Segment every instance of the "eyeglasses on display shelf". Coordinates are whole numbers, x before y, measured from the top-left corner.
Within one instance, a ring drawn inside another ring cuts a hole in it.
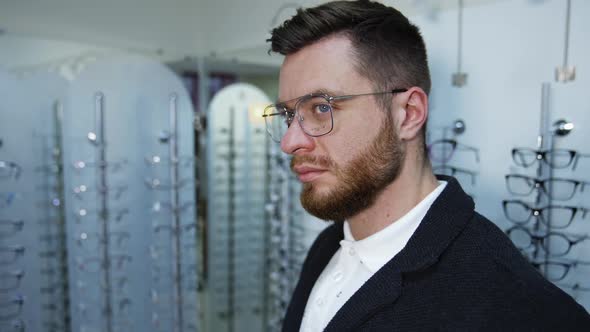
[[[0,220],[0,239],[8,238],[15,235],[23,230],[24,225],[24,221],[23,220],[1,219]]]
[[[23,307],[25,303],[25,298],[21,295],[13,295],[8,297],[3,297],[0,301],[0,322],[12,321],[18,319],[21,314]]]
[[[466,151],[473,154],[476,162],[480,162],[479,153],[479,149],[475,147],[468,145],[463,144],[453,139],[440,139],[433,142],[428,145],[428,152],[430,157],[432,161],[437,162],[444,163],[449,162],[458,151]]]
[[[526,170],[535,166],[536,175],[510,174],[505,175],[506,185],[509,193],[516,196],[532,196],[535,202],[525,202],[519,199],[506,199],[501,202],[506,219],[516,225],[506,230],[507,234],[517,247],[526,252],[525,257],[551,282],[563,281],[566,277],[577,285],[580,280],[580,272],[572,273],[580,266],[590,266],[582,260],[585,251],[576,250],[577,260],[568,259],[574,248],[583,247],[590,238],[587,233],[579,231],[575,233],[565,231],[576,222],[577,229],[584,229],[588,208],[575,203],[566,203],[583,194],[587,181],[562,176],[559,172],[567,171],[572,172],[576,170],[580,161],[590,155],[571,149],[555,147],[557,140],[569,134],[574,126],[566,120],[556,120],[552,127],[548,122],[548,84],[544,84],[543,89],[541,116],[541,130],[537,140],[538,144],[536,149],[520,147],[511,148],[511,157],[514,164]]]
[[[22,170],[21,166],[15,162],[12,161],[0,160],[0,180],[11,180],[9,179],[15,180],[19,178],[21,174]]]
[[[151,326],[157,331],[188,331],[187,327],[191,324],[198,325],[198,321],[192,320],[191,316],[184,314],[191,310],[197,311],[196,300],[197,296],[198,274],[196,270],[198,229],[195,219],[197,210],[194,195],[195,187],[200,184],[193,178],[198,159],[194,156],[180,155],[179,143],[181,138],[179,120],[178,97],[174,92],[168,98],[168,127],[160,131],[153,141],[166,148],[166,152],[151,153],[143,159],[149,175],[143,178],[143,183],[153,197],[148,208],[149,216],[152,220],[150,254],[152,275],[151,282]],[[187,266],[195,266],[195,274],[185,273]],[[174,299],[163,305],[162,301],[169,298]],[[192,288],[186,287],[186,283],[195,284]]]
[[[539,247],[543,248],[550,257],[555,257],[564,256],[568,254],[574,245],[590,239],[590,237],[586,235],[579,236],[577,235],[571,235],[559,232],[551,231],[541,235],[535,234],[527,228],[520,226],[514,226],[506,231],[506,233],[518,248],[525,250]]]
[[[102,221],[119,223],[123,221],[126,215],[128,215],[130,212],[128,208],[124,208],[112,209],[106,210],[93,208],[93,209],[83,207],[74,211],[73,215],[75,220],[79,224],[83,224],[98,221],[96,220]]]
[[[198,162],[198,158],[193,156],[179,156],[175,161],[160,155],[155,154],[145,157],[144,160],[147,165],[151,167],[169,167],[174,164],[176,164],[183,169],[195,166],[196,162]]]
[[[95,253],[108,243],[111,247],[113,249],[118,252],[124,252],[127,250],[130,237],[130,233],[125,231],[111,231],[107,236],[109,237],[108,242],[105,236],[96,232],[88,233],[90,232],[82,232],[75,236],[75,239],[78,249],[90,253]]]
[[[66,233],[66,214],[65,206],[66,194],[64,169],[63,110],[62,103],[57,99],[53,104],[51,117],[53,125],[45,126],[51,133],[39,135],[39,145],[42,151],[39,155],[38,165],[35,169],[35,177],[42,180],[37,187],[37,192],[47,203],[39,205],[39,215],[44,217],[35,225],[39,232],[36,244],[41,252],[38,256],[42,261],[43,270],[50,270],[55,273],[41,273],[40,284],[41,298],[37,300],[41,305],[42,315],[36,319],[42,321],[47,332],[62,331],[69,331],[68,321],[70,316],[69,283],[66,281],[69,275],[68,256]]]
[[[147,178],[143,180],[147,187],[152,190],[163,190],[161,191],[177,190],[187,188],[189,184],[193,183],[195,182],[188,178],[179,180],[173,184],[169,182],[163,181],[157,178]]]
[[[302,242],[304,232],[301,208],[298,198],[300,186],[296,178],[292,176],[289,167],[290,161],[288,156],[279,152],[277,147],[271,147],[268,157],[269,163],[268,171],[271,175],[268,195],[264,209],[269,227],[266,240],[269,247],[267,258],[269,265],[266,277],[267,286],[267,302],[268,312],[266,326],[271,331],[280,330],[285,312],[298,277],[300,269],[308,249]]]
[[[0,266],[4,267],[5,266],[9,266],[15,264],[19,258],[21,258],[25,253],[25,247],[21,245],[0,245]]]
[[[109,255],[106,260],[100,257],[78,257],[76,260],[78,269],[82,272],[94,274],[109,271],[118,272],[124,273],[132,260],[131,256],[124,254],[115,254]],[[103,277],[103,280],[110,280],[104,283],[108,283],[107,288],[110,289],[110,281],[111,279],[109,274],[109,278]]]
[[[539,190],[551,199],[561,201],[566,201],[574,197],[577,192],[583,192],[585,187],[589,183],[583,181],[561,178],[551,178],[543,179],[517,174],[509,174],[505,176],[507,188],[511,194],[521,196],[528,196],[536,190]]]
[[[80,200],[89,199],[91,198],[87,196],[95,195],[101,193],[110,193],[109,197],[115,200],[119,200],[128,189],[128,186],[124,185],[116,186],[100,187],[96,187],[88,186],[84,184],[80,185],[76,186],[72,189],[73,196]]]
[[[568,277],[569,273],[579,268],[582,268],[590,270],[590,262],[580,261],[581,260],[561,261],[557,261],[550,260],[546,261],[539,261],[541,262],[533,261],[531,263],[533,266],[541,271],[550,271],[547,273],[545,273],[545,277],[550,281],[555,282],[563,280]]]
[[[472,198],[476,198],[472,191],[475,188],[478,172],[472,168],[479,166],[480,160],[480,155],[477,147],[461,143],[458,139],[466,130],[466,126],[463,120],[457,119],[450,125],[434,128],[431,130],[442,130],[442,134],[438,138],[431,141],[427,145],[427,153],[432,163],[433,171],[436,174],[455,177]],[[427,137],[432,136],[431,132],[429,132]]]
[[[22,279],[24,275],[24,271],[20,269],[11,270],[0,272],[0,293],[4,294],[10,291],[14,291],[19,289]]]
[[[502,203],[506,218],[516,224],[521,225],[525,225],[532,219],[538,220],[547,227],[551,227],[557,229],[564,229],[571,225],[574,220],[580,215],[580,219],[585,219],[588,211],[588,209],[582,207],[555,205],[549,205],[542,207],[534,207],[527,203],[517,200],[503,200]]]
[[[580,158],[589,158],[590,155],[580,153],[574,150],[562,149],[538,150],[527,148],[512,148],[512,159],[516,165],[527,168],[533,166],[538,162],[542,162],[555,169],[563,169],[571,166],[572,170],[576,169],[578,162]]]

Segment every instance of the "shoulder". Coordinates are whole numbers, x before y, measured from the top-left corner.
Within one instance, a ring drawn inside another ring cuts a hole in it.
[[[482,215],[475,213],[472,219],[448,249],[447,257],[448,263],[453,266],[458,273],[470,277],[470,286],[474,287],[473,291],[483,296],[482,298],[503,306],[508,310],[494,310],[501,313],[507,318],[511,315],[517,315],[521,318],[537,319],[544,324],[555,323],[554,328],[562,328],[577,321],[590,329],[590,317],[584,308],[563,291],[543,277],[525,258],[506,235],[493,223]],[[560,321],[567,318],[566,325],[560,326]]]

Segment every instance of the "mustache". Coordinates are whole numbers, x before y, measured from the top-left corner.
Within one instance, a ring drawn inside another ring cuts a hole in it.
[[[293,170],[295,166],[303,164],[309,164],[323,168],[328,169],[334,169],[336,165],[334,161],[328,157],[324,156],[297,155],[292,157],[290,164],[291,170]]]

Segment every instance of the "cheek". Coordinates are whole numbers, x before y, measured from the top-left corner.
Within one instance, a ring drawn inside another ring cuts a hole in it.
[[[341,167],[357,157],[362,151],[368,147],[378,132],[379,126],[374,120],[360,117],[350,118],[352,119],[341,119],[337,124],[336,120],[333,132],[317,142],[320,147],[321,147],[323,154],[332,159],[335,163]]]

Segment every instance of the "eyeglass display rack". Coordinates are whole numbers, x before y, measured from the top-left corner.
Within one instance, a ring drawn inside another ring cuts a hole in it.
[[[20,78],[0,70],[0,94],[4,97],[0,101],[0,331],[67,331],[67,300],[64,295],[69,285],[64,277],[67,270],[59,240],[63,235],[63,221],[60,215],[62,206],[59,167],[55,162],[60,157],[60,134],[55,130],[59,125],[59,103],[65,82],[53,74],[39,74]]]
[[[278,144],[269,141],[268,158],[268,173],[270,177],[267,200],[265,207],[268,223],[268,251],[267,286],[268,292],[267,317],[266,322],[268,331],[281,331],[283,319],[293,291],[296,285],[307,249],[303,243],[304,235],[304,229],[302,225],[303,210],[299,202],[300,185],[290,170],[290,158],[280,151]]]
[[[506,174],[506,184],[511,194],[520,196],[519,199],[503,200],[503,206],[506,218],[515,225],[505,231],[527,258],[546,278],[574,295],[578,291],[590,292],[590,285],[583,280],[574,280],[572,284],[564,284],[562,280],[572,280],[568,275],[570,271],[582,266],[590,267],[590,261],[587,256],[570,259],[573,247],[589,239],[588,234],[581,234],[568,231],[578,214],[585,218],[588,208],[571,202],[576,195],[577,188],[589,184],[581,180],[565,179],[561,177],[554,177],[554,170],[571,168],[572,172],[581,156],[589,156],[565,149],[556,149],[556,142],[559,138],[567,136],[574,128],[574,124],[562,119],[550,123],[550,95],[551,87],[549,83],[543,83],[541,97],[540,131],[537,140],[536,150],[517,147],[512,150],[513,161],[522,169],[537,164],[534,178],[520,174]],[[532,192],[535,196],[532,206],[520,200]],[[517,180],[527,186],[526,191],[516,189],[523,187],[518,185]],[[520,209],[511,208],[512,205],[526,207],[526,214]],[[562,185],[568,182],[567,194]],[[529,220],[534,218],[534,223],[530,225]],[[555,220],[556,217],[569,220]],[[526,251],[532,247],[532,254]],[[565,214],[557,211],[568,211]]]
[[[475,165],[479,165],[480,158],[479,155],[479,148],[459,142],[458,137],[466,131],[466,125],[463,120],[458,119],[449,126],[442,127],[442,134],[441,138],[433,140],[427,145],[429,156],[432,163],[434,173],[456,177],[470,195],[475,196],[471,189],[475,189],[478,172],[474,169]],[[466,159],[463,153],[457,153],[458,151],[472,153],[474,158]],[[460,167],[459,164],[465,164],[470,165],[467,167]],[[466,177],[470,180],[468,183]]]
[[[267,185],[265,152],[266,146],[266,135],[263,122],[258,119],[261,106],[269,103],[268,97],[256,87],[243,83],[237,83],[228,86],[219,91],[211,101],[208,114],[207,149],[207,259],[206,281],[207,297],[205,329],[213,331],[264,331],[265,301],[265,282],[266,222],[264,217],[265,189]]]
[[[52,116],[53,120],[52,133],[48,135],[35,135],[38,141],[35,145],[41,147],[39,154],[43,163],[34,170],[41,175],[41,184],[38,188],[44,196],[39,208],[44,211],[41,212],[42,218],[38,220],[38,226],[43,229],[42,234],[39,238],[40,246],[45,253],[56,253],[43,256],[43,265],[41,273],[45,278],[42,284],[41,292],[42,296],[42,309],[47,313],[42,319],[43,328],[47,331],[69,331],[69,303],[67,297],[69,290],[69,284],[67,278],[68,272],[66,238],[66,213],[64,205],[65,190],[63,178],[63,139],[62,135],[63,119],[63,105],[61,101],[56,101],[53,105]]]
[[[68,212],[68,245],[71,287],[69,297],[72,315],[71,326],[73,331],[199,331],[198,286],[196,232],[195,178],[193,157],[194,145],[193,114],[189,96],[181,80],[167,68],[156,62],[135,55],[105,59],[89,66],[72,82],[69,92],[65,128],[67,145],[65,151],[66,188],[71,194],[66,194],[66,208]],[[101,144],[87,144],[100,138],[98,130],[91,128],[92,98],[96,102],[96,91],[101,91],[104,120],[104,159],[99,152]]]
[[[198,299],[199,283],[197,279],[199,262],[197,240],[197,225],[195,219],[194,199],[195,183],[191,180],[194,176],[195,158],[190,155],[181,155],[179,145],[179,128],[178,97],[174,92],[169,98],[169,128],[160,132],[157,141],[167,147],[167,151],[162,151],[145,157],[149,175],[145,180],[146,185],[153,195],[152,212],[152,235],[154,239],[150,248],[150,255],[154,262],[152,273],[153,288],[150,292],[150,297],[153,308],[152,323],[156,331],[198,331]],[[161,266],[158,261],[171,256],[170,266]],[[160,154],[167,152],[167,158]]]
[[[36,74],[22,78],[0,72],[0,90],[3,96],[0,104],[0,331],[60,331],[155,331],[199,331],[197,251],[195,231],[195,201],[193,115],[190,99],[181,80],[167,68],[143,57],[129,56],[104,59],[90,65],[79,75],[68,82],[54,74]],[[167,142],[177,142],[164,145],[155,132],[170,116],[175,106],[178,128],[169,126]],[[146,190],[147,178],[158,180],[161,185]],[[182,273],[175,273],[171,263],[181,260]],[[161,162],[156,165],[145,156],[153,157],[156,152]],[[182,255],[172,256],[178,245],[179,239]],[[155,276],[154,271],[160,269],[168,273]],[[169,98],[171,91],[177,98]],[[179,299],[179,282],[182,287]]]

